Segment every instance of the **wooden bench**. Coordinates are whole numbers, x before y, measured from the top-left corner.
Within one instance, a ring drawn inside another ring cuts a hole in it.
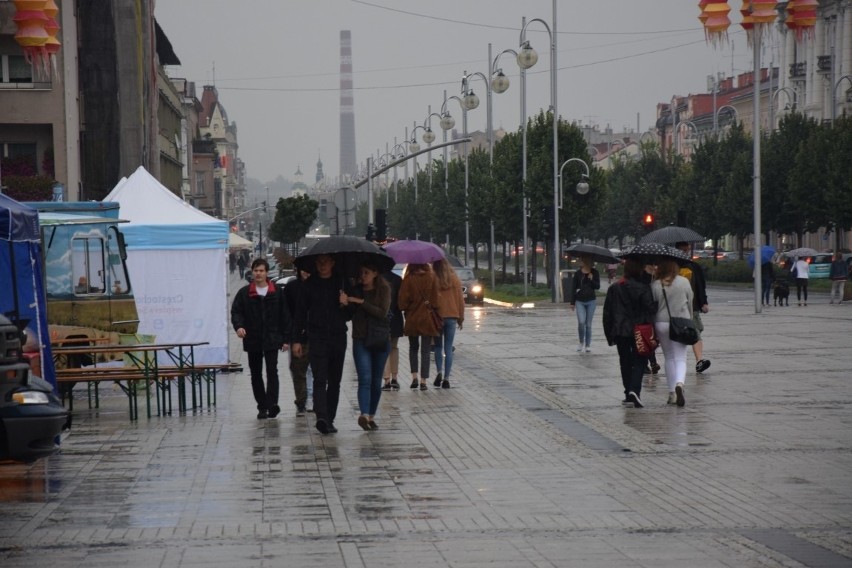
[[[138,383],[145,380],[144,385],[154,384],[157,391],[157,415],[171,414],[172,410],[170,381],[187,377],[190,373],[189,369],[170,368],[158,369],[155,374],[135,366],[122,366],[120,367],[87,367],[56,369],[57,384],[62,386],[61,391],[63,402],[67,393],[69,402],[69,410],[73,411],[73,400],[72,387],[79,382],[87,382],[87,389],[89,408],[92,408],[92,394],[94,390],[95,408],[99,408],[99,398],[98,387],[101,382],[110,381],[118,385],[127,396],[129,401],[130,420],[138,420]],[[150,395],[146,390],[146,401],[147,417],[151,417]]]
[[[223,368],[223,364],[196,364],[191,367],[182,367],[171,365],[159,365],[159,372],[165,371],[169,373],[183,372],[184,376],[178,377],[178,395],[179,411],[184,412],[188,409],[184,385],[184,378],[189,378],[191,389],[192,410],[203,407],[203,398],[204,386],[206,385],[208,408],[216,405],[216,381],[217,375]]]

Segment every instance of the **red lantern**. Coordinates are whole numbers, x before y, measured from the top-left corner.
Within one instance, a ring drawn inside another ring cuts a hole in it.
[[[709,0],[699,0],[699,7],[701,11],[698,17],[702,24],[704,26],[709,16],[706,11],[706,6],[709,2]]]
[[[741,10],[742,19],[741,26],[746,30],[750,37],[751,32],[754,26],[754,20],[752,17],[752,13],[751,0],[743,0],[743,4]]]
[[[40,73],[49,74],[48,59],[45,47],[51,36],[46,28],[50,19],[44,11],[46,0],[14,0],[16,12],[13,18],[17,26],[15,37],[16,42],[22,47],[26,60]]]
[[[815,25],[817,20],[817,9],[819,4],[818,0],[796,0],[795,4],[792,8],[788,7],[788,10],[792,9],[794,16],[797,41],[802,41],[805,39],[812,39],[814,34]]]
[[[730,25],[730,21],[728,17],[730,10],[726,0],[709,0],[704,7],[704,11],[707,15],[704,25],[707,41],[715,45],[727,38],[727,30]]]

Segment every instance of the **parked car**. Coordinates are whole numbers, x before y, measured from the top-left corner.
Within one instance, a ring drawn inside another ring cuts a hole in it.
[[[810,256],[802,258],[809,264],[809,273],[808,275],[810,279],[828,279],[830,271],[830,266],[833,261],[833,253],[821,253],[814,256]],[[786,253],[782,253],[777,256],[776,262],[779,266],[783,266],[786,261],[791,260]]]
[[[466,267],[453,267],[462,284],[463,297],[466,303],[471,304],[482,304],[484,301],[484,285],[477,279],[473,269]]]
[[[58,449],[56,440],[68,422],[68,414],[48,382],[32,374],[29,365],[22,356],[23,338],[17,327],[6,316],[0,315],[0,411],[0,460],[10,460],[28,463],[55,453]]]

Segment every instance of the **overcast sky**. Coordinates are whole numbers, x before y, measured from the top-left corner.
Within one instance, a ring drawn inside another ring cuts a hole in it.
[[[357,162],[404,139],[405,129],[425,122],[429,109],[439,113],[445,89],[449,96],[458,94],[463,71],[488,74],[487,48],[490,41],[494,54],[518,47],[522,17],[552,22],[552,0],[156,0],[155,16],[172,43],[182,66],[169,68],[169,75],[195,81],[200,95],[202,84],[215,84],[230,120],[238,124],[239,152],[250,176],[267,182],[280,174],[290,179],[300,164],[307,183],[313,180],[317,158],[321,155],[327,178],[339,175],[339,31],[347,28],[352,32]],[[706,93],[706,76],[721,71],[728,75],[751,70],[751,62],[735,1],[730,36],[735,48],[716,49],[705,43],[696,0],[559,0],[557,24],[558,110],[563,119],[629,129],[644,131],[652,124],[657,102],[669,102],[673,94]],[[528,37],[541,58],[528,75],[527,110],[529,116],[549,106],[550,61],[548,34],[538,21],[528,26]],[[507,93],[493,96],[494,126],[516,131],[520,120],[518,67],[509,53],[499,63],[512,83]],[[486,130],[485,83],[476,78],[472,84],[483,103],[468,114],[469,130]],[[456,101],[449,101],[449,108],[461,129],[461,111]],[[439,142],[442,134],[436,120],[432,121]]]

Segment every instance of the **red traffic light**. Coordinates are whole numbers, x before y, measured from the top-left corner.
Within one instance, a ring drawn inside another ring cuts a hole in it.
[[[645,214],[643,220],[643,224],[646,225],[653,225],[654,223],[654,218],[652,214]]]

